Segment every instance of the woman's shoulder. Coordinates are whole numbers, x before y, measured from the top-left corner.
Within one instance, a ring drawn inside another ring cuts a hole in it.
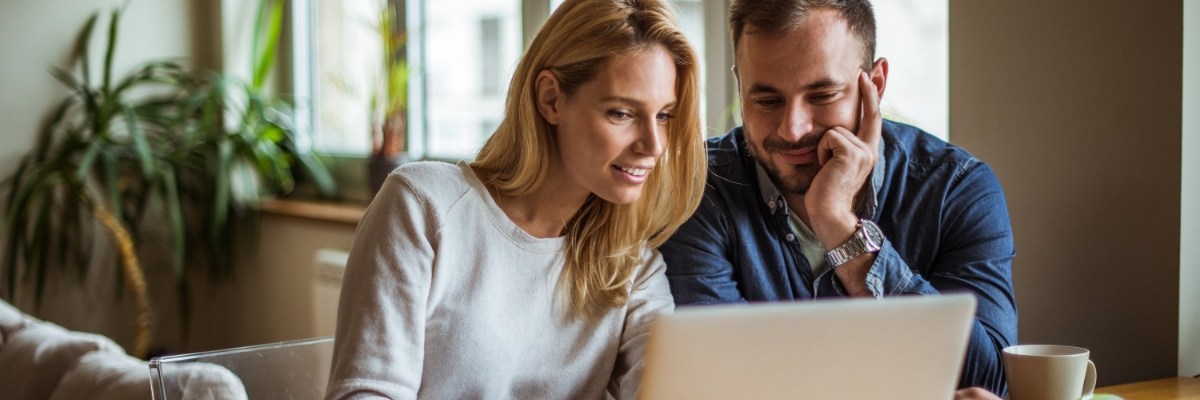
[[[402,165],[391,172],[376,197],[376,202],[381,199],[414,198],[426,208],[440,209],[447,205],[453,204],[470,192],[473,187],[473,176],[469,166],[462,164],[457,165],[438,161],[419,161]]]
[[[418,161],[405,164],[392,171],[388,176],[388,180],[394,180],[402,186],[406,187],[413,192],[427,197],[438,198],[449,195],[455,198],[470,189],[471,183],[467,176],[468,171],[464,169],[464,165],[457,165],[439,161]]]

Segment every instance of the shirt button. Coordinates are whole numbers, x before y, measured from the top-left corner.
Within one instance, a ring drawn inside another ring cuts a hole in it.
[[[774,209],[776,206],[776,202],[773,200],[772,200],[768,202],[769,207],[772,209]]]
[[[795,240],[795,235],[791,233],[788,233],[785,237],[785,239],[789,242],[791,242]]]

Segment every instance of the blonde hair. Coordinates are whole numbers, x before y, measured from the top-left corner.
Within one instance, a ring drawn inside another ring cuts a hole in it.
[[[593,78],[610,57],[661,45],[670,53],[676,66],[676,105],[669,125],[666,149],[645,183],[640,198],[632,204],[617,205],[591,195],[565,228],[566,263],[563,280],[570,294],[571,308],[577,316],[591,317],[606,308],[626,305],[634,270],[643,262],[643,251],[648,247],[656,248],[666,241],[697,208],[703,192],[706,163],[699,109],[699,82],[696,57],[664,0],[566,0],[550,17],[536,35],[514,73],[508,93],[504,118],[491,138],[485,143],[472,166],[486,184],[505,195],[518,196],[531,193],[543,184],[556,146],[552,127],[536,110],[535,78],[540,71],[551,70],[568,97]]]

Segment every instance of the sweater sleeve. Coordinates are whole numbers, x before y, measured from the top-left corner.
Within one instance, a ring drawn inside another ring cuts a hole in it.
[[[614,398],[619,400],[636,398],[644,363],[645,347],[649,337],[651,323],[659,314],[674,312],[674,303],[665,274],[666,266],[660,253],[652,250],[648,255],[646,263],[634,278],[625,318],[621,342],[609,389]]]
[[[428,202],[401,175],[393,174],[388,179],[359,224],[346,267],[339,305],[332,367],[326,397],[330,399],[367,398],[416,399],[421,383],[425,336],[426,308],[430,287],[438,221]]]

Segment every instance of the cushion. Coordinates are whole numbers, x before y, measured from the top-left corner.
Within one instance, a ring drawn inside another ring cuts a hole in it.
[[[56,325],[44,322],[29,325],[7,336],[3,351],[0,355],[0,391],[7,400],[46,399],[58,384],[69,367],[85,354],[95,351],[103,351],[113,353],[124,353],[120,346],[109,339],[99,335],[68,331]]]
[[[148,366],[146,362],[127,355],[100,351],[94,351],[84,355],[69,367],[59,383],[53,390],[49,400],[151,400],[151,392]]]
[[[29,323],[32,319],[17,309],[6,302],[0,299],[0,337],[10,337],[13,332],[22,328]]]
[[[202,362],[192,362],[173,365],[164,367],[164,390],[168,398],[175,398],[199,400],[241,400],[248,399],[246,390],[241,380],[230,370],[220,365]]]

